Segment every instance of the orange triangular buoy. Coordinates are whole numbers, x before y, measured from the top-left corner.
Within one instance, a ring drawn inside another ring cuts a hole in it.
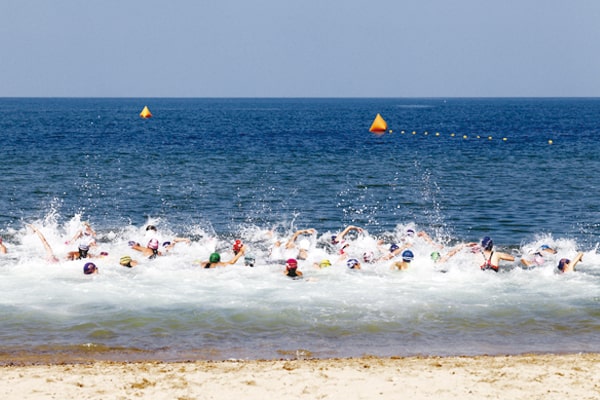
[[[146,105],[141,112],[140,115],[140,117],[145,118],[151,118],[152,116],[151,112],[150,111]]]
[[[378,134],[384,134],[387,129],[387,125],[386,121],[382,118],[380,114],[378,113],[375,118],[369,130],[370,132]]]

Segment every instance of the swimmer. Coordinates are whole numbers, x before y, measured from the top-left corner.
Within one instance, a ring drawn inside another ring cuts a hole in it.
[[[327,268],[331,266],[331,263],[329,259],[324,259],[317,263],[316,261],[313,265],[314,267],[320,269]]]
[[[0,254],[7,254],[7,249],[5,245],[3,243],[2,237],[0,237]]]
[[[289,277],[293,279],[301,279],[303,276],[302,272],[297,269],[298,268],[298,264],[296,259],[288,259],[286,262],[286,268],[283,273],[288,277]]]
[[[316,232],[316,230],[311,228],[312,229],[299,230],[295,232],[285,245],[286,249],[291,249],[296,248],[295,242],[299,235],[314,235]],[[303,239],[298,246],[298,250],[297,258],[301,260],[306,260],[308,256],[308,252],[310,245],[310,241],[307,239]]]
[[[505,253],[492,251],[494,245],[492,239],[487,236],[482,239],[481,244],[481,253],[485,262],[479,266],[481,270],[488,270],[490,269],[496,272],[500,271],[499,270],[499,263],[501,260],[508,261],[514,261],[514,257],[512,255]]]
[[[154,259],[158,256],[162,256],[164,254],[159,251],[159,244],[158,239],[152,237],[149,241],[146,247],[141,246],[139,243],[131,242],[130,243],[132,249],[140,252],[146,257],[150,259]]]
[[[145,238],[149,240],[156,239],[158,243],[162,243],[162,248],[163,246],[165,253],[173,249],[177,243],[185,243],[189,245],[192,241],[188,238],[180,237],[176,237],[170,240],[161,240],[159,237],[157,228],[153,225],[146,226],[146,231]]]
[[[353,258],[354,259],[348,259],[346,264],[349,269],[355,270],[359,270],[361,269],[361,265],[359,261],[358,260]]]
[[[414,258],[414,253],[410,250],[404,250],[402,253],[402,261],[398,261],[393,263],[392,265],[392,269],[403,270],[405,270],[409,268],[410,264]]]
[[[245,249],[242,247],[238,253],[229,261],[221,261],[221,257],[219,253],[215,252],[211,253],[208,261],[201,262],[202,267],[206,269],[220,267],[224,267],[228,265],[232,265],[236,263],[245,253]]]
[[[124,267],[131,268],[137,265],[138,265],[138,261],[134,260],[129,256],[124,256],[120,258],[119,263],[120,265]]]
[[[544,244],[534,253],[524,258],[522,257],[520,261],[525,268],[532,268],[543,265],[545,263],[547,256],[555,254],[558,252],[556,250]]]
[[[397,243],[393,243],[389,246],[389,250],[388,253],[381,257],[381,260],[389,260],[401,254],[408,246],[408,244],[405,244],[405,245],[401,247],[396,244]],[[380,240],[379,244],[381,245],[382,243]]]
[[[42,242],[43,245],[46,251],[46,261],[53,263],[55,263],[59,262],[59,260],[55,255],[51,247],[44,236],[35,226],[30,224],[31,225],[26,225],[35,232]]]
[[[93,230],[88,222],[82,222],[82,228],[78,230],[71,240],[66,242],[65,244],[69,244],[78,240],[80,244],[82,243],[88,246],[96,246],[95,238],[97,233]]]
[[[250,254],[249,254],[244,257],[244,264],[245,266],[254,267],[255,263],[256,260],[254,256]]]
[[[85,264],[83,268],[83,273],[87,275],[95,274],[99,273],[99,271],[97,267],[94,263],[90,262],[89,262]]]
[[[575,267],[578,263],[582,261],[583,253],[579,251],[573,260],[562,258],[559,262],[557,267],[560,273],[575,272]]]

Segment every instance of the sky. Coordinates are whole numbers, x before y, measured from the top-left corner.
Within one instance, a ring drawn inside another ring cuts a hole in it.
[[[0,97],[600,97],[600,0],[187,0],[0,0]]]

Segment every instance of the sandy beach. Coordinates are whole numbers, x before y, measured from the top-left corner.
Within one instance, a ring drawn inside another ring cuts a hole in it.
[[[142,398],[165,399],[258,399],[273,398],[296,399],[439,399],[567,399],[600,399],[600,354],[574,354],[569,355],[528,355],[510,356],[381,358],[371,357],[344,359],[237,361],[207,361],[174,363],[152,362],[129,363],[121,362],[99,362],[75,364],[41,365],[4,365],[0,379],[0,399],[125,399]]]

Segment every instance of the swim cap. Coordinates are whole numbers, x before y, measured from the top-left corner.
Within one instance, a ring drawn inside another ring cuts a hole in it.
[[[170,241],[165,241],[162,245],[164,247],[166,247],[172,244],[171,243]]]
[[[535,253],[534,256],[533,262],[538,265],[540,265],[544,263],[544,258],[542,254],[538,252],[539,253]]]
[[[96,272],[97,272],[97,268],[95,264],[90,262],[89,262],[84,265],[83,270],[84,274],[92,274]]]
[[[413,252],[410,250],[406,250],[402,253],[402,257],[403,261],[410,262],[413,260],[414,256]]]
[[[363,258],[364,262],[371,263],[375,261],[375,257],[373,252],[367,252],[363,253]]]
[[[209,260],[210,263],[215,263],[220,262],[220,254],[215,252],[210,255]]]
[[[331,266],[331,262],[327,259],[324,259],[319,263],[319,267],[322,268],[330,267]]]
[[[491,250],[493,247],[493,243],[492,239],[488,236],[486,236],[482,239],[481,243],[482,247],[486,250]]]
[[[299,243],[299,249],[304,250],[308,250],[310,247],[310,243],[308,239],[302,239]]]
[[[389,251],[392,252],[393,252],[398,249],[399,249],[399,246],[398,245],[394,243],[395,244],[391,244],[390,247]]]
[[[78,249],[82,251],[89,251],[89,246],[85,244],[79,244]]]
[[[570,263],[570,260],[565,258],[564,258],[560,260],[558,266],[558,270],[563,271],[566,264]]]
[[[431,259],[434,261],[434,262],[439,260],[441,258],[441,254],[439,252],[435,251],[430,254]]]
[[[159,244],[157,239],[156,238],[152,238],[148,243],[147,247],[151,249],[156,250],[159,248]]]
[[[130,267],[130,264],[132,260],[130,256],[124,256],[120,258],[120,265],[128,267]]]
[[[356,259],[350,259],[348,260],[347,261],[347,267],[351,269],[354,269],[358,264],[359,266],[359,261]]]
[[[136,242],[134,241],[129,241],[128,243],[128,247],[129,245],[130,247],[136,245]]]
[[[550,248],[551,247],[545,244],[541,245],[540,248],[541,250],[545,250]]]
[[[297,267],[297,260],[292,258],[291,258],[286,261],[287,270],[288,269],[296,269]]]
[[[413,229],[409,229],[406,231],[406,235],[409,236],[414,236],[415,232]]]
[[[233,245],[233,252],[237,254],[242,248],[243,246],[242,240],[236,239]]]
[[[146,227],[146,231],[147,231],[151,230],[156,232],[157,230],[157,228],[153,225],[149,225]]]
[[[336,244],[338,243],[337,238],[337,236],[336,235],[332,235],[331,238],[331,242],[332,244]]]
[[[251,255],[246,255],[244,259],[245,266],[246,265],[252,267],[254,266],[255,262],[255,257]]]

